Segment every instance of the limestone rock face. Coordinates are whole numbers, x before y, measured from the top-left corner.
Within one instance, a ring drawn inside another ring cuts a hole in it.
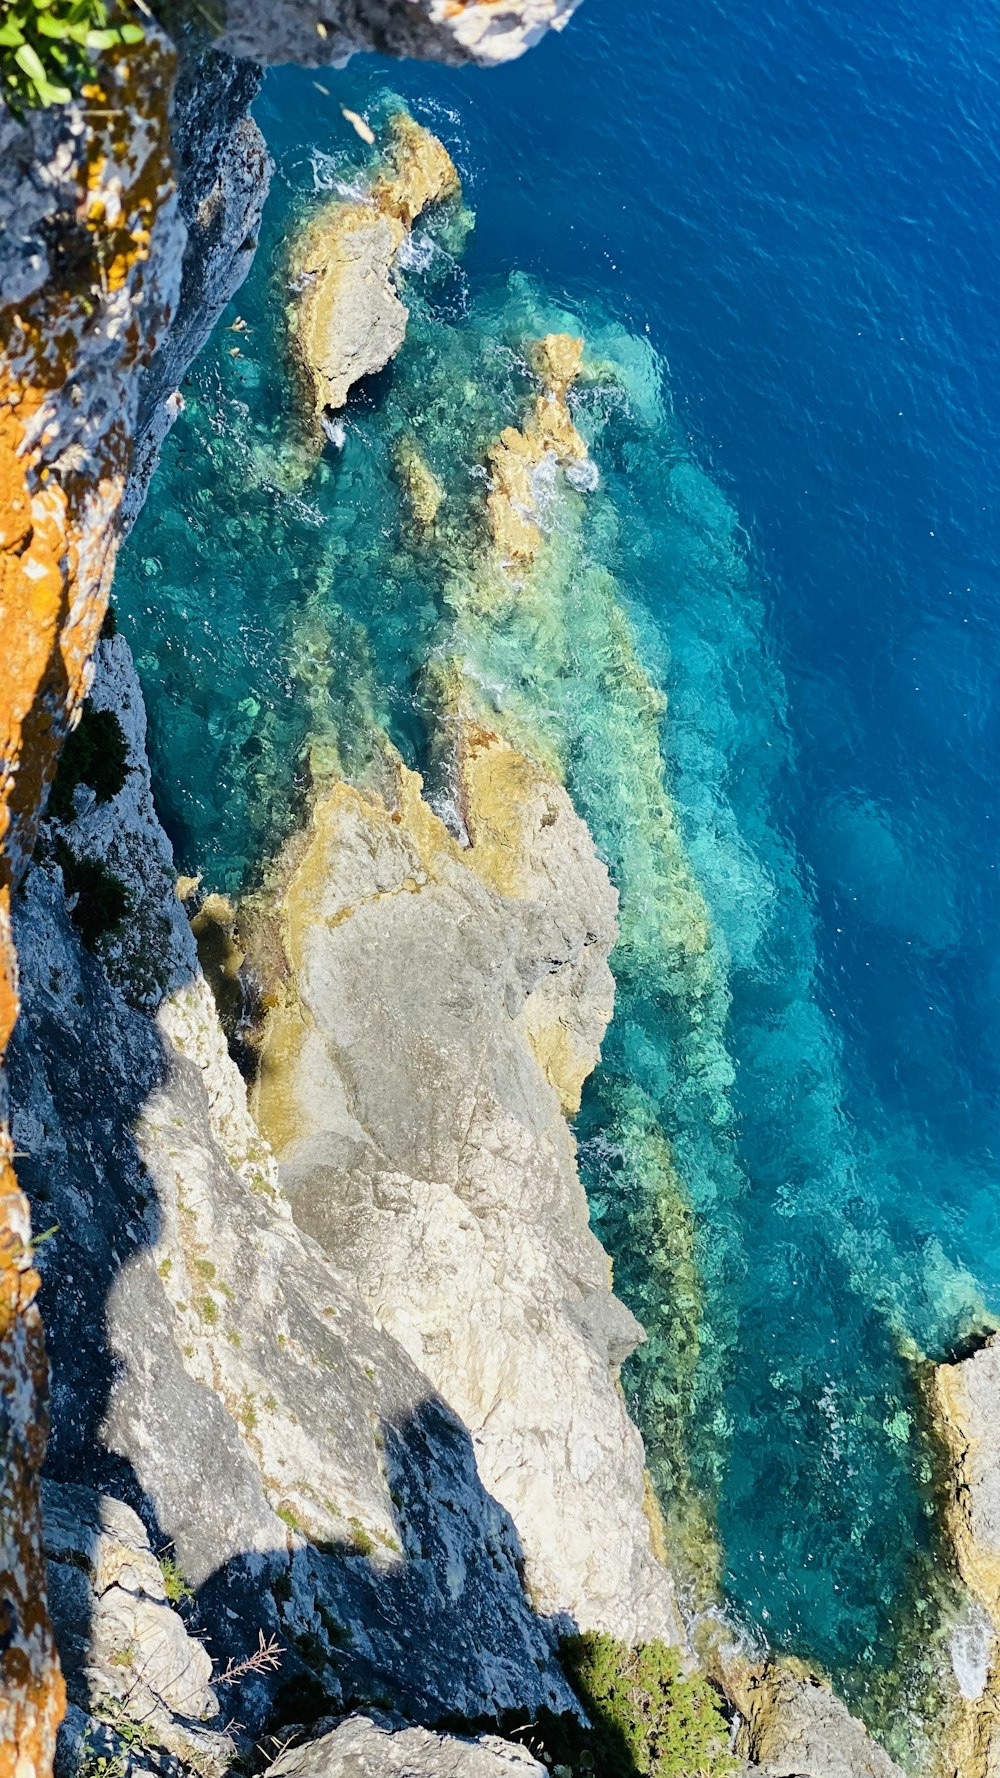
[[[290,268],[295,295],[288,314],[297,366],[307,388],[316,438],[323,436],[320,421],[323,411],[341,409],[354,382],[381,369],[393,358],[404,340],[408,313],[395,290],[391,274],[400,247],[412,225],[426,207],[459,191],[458,175],[442,143],[403,111],[392,117],[387,155],[365,202],[335,201],[320,208],[305,226],[290,250]]]
[[[222,1730],[218,1698],[211,1688],[212,1660],[203,1644],[190,1634],[166,1597],[163,1576],[140,1517],[121,1501],[82,1487],[47,1482],[42,1486],[50,1606],[70,1697],[79,1708],[107,1710],[110,1701],[141,1727],[151,1745],[160,1745],[188,1759],[195,1753],[206,1776],[224,1771],[236,1753],[232,1738]]]
[[[253,1123],[185,922],[176,923],[169,994],[155,1018],[132,989],[135,967],[125,948],[106,963],[83,949],[69,922],[57,868],[36,865],[16,910],[26,1001],[10,1059],[13,1126],[36,1216],[60,1230],[39,1252],[51,1367],[51,1476],[71,1489],[53,1497],[82,1526],[89,1586],[61,1574],[57,1620],[74,1674],[114,1668],[115,1637],[142,1638],[162,1609],[144,1540],[127,1508],[87,1505],[79,1488],[129,1502],[192,1586],[216,1663],[246,1660],[264,1632],[282,1647],[280,1669],[248,1676],[239,1690],[239,1720],[254,1734],[267,1719],[283,1686],[310,1682],[335,1711],[346,1698],[388,1697],[416,1718],[574,1707],[546,1629],[522,1591],[520,1541],[508,1512],[483,1488],[469,1434],[360,1295],[350,1271],[295,1226],[278,1186],[275,1164]],[[87,823],[141,819],[142,773],[139,794],[77,815],[72,834],[82,848],[99,839],[107,858],[129,857],[126,841]],[[126,723],[131,681],[125,643],[102,644],[98,689]],[[160,891],[162,919],[176,922],[178,902],[150,845],[146,894]],[[127,1566],[135,1571],[120,1599],[109,1577]],[[52,1562],[67,1569],[65,1539],[51,1545]],[[228,1721],[236,1699],[213,1683]],[[206,1707],[208,1674],[192,1655]],[[181,1653],[173,1628],[165,1648]]]
[[[995,1335],[964,1361],[939,1365],[934,1372],[932,1393],[938,1428],[951,1461],[952,1489],[948,1512],[948,1526],[962,1580],[993,1628],[987,1661],[988,1672],[978,1675],[979,1692],[969,1687],[954,1730],[957,1768],[977,1778],[1000,1771],[1000,1336]]]
[[[642,1335],[637,1323],[610,1292],[608,1259],[592,1234],[570,1133],[531,1040],[570,1005],[568,1054],[577,1040],[597,1050],[611,994],[580,992],[581,974],[604,981],[614,930],[615,894],[563,790],[520,765],[529,792],[522,809],[502,806],[519,779],[499,750],[492,783],[480,757],[470,760],[466,805],[478,843],[462,850],[421,797],[419,779],[401,767],[389,802],[340,784],[320,799],[276,907],[292,984],[265,1033],[256,1103],[297,1221],[356,1277],[365,1301],[470,1428],[482,1481],[517,1524],[533,1595],[545,1610],[632,1639],[656,1635],[683,1642],[668,1575],[653,1556],[643,1505],[643,1449],[615,1387],[618,1367]],[[532,1023],[531,1000],[545,986],[549,995]],[[546,1038],[539,1051],[551,1059],[558,1047]]]
[[[541,1778],[547,1769],[523,1748],[493,1736],[481,1736],[471,1739],[411,1727],[398,1719],[378,1714],[349,1717],[334,1729],[283,1756],[269,1768],[265,1778]]]
[[[225,25],[220,41],[230,52],[266,63],[294,61],[313,66],[341,64],[359,50],[459,64],[470,62],[488,66],[514,59],[538,42],[548,29],[562,30],[579,0],[437,0],[341,0],[325,7],[320,31],[314,0],[226,0]]]

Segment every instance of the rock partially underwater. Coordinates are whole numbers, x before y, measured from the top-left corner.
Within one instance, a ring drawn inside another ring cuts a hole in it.
[[[642,1336],[638,1325],[611,1293],[607,1258],[593,1236],[556,1085],[570,1101],[597,1053],[613,997],[606,959],[615,935],[615,893],[563,789],[493,735],[475,736],[461,794],[475,843],[462,850],[422,798],[420,780],[399,764],[384,798],[340,784],[319,797],[277,895],[277,921],[288,976],[265,1029],[254,1101],[297,1221],[352,1270],[375,1317],[400,1341],[470,1429],[483,1482],[517,1524],[531,1593],[543,1610],[625,1638],[684,1640],[668,1575],[654,1557],[644,1502],[643,1451],[615,1387],[617,1368]]]
[[[294,295],[289,310],[290,335],[313,441],[323,442],[323,414],[341,409],[353,384],[382,368],[395,356],[405,338],[407,311],[397,292],[392,274],[401,248],[415,220],[429,206],[459,193],[459,175],[440,141],[403,111],[390,118],[390,145],[365,197],[357,202],[338,199],[321,207],[305,224],[291,246],[289,260]]]
[[[937,1426],[950,1461],[952,1488],[948,1511],[948,1524],[962,1580],[983,1616],[965,1632],[966,1651],[955,1650],[963,1700],[955,1721],[953,1756],[956,1770],[973,1778],[990,1778],[1000,1767],[1000,1336],[994,1334],[967,1358],[936,1366],[930,1390]]]

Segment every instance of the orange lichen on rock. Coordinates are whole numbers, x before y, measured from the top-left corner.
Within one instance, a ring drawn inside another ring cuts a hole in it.
[[[135,374],[151,351],[169,303],[181,239],[175,217],[168,110],[175,58],[165,39],[152,29],[141,47],[109,60],[100,86],[87,89],[88,108],[68,107],[64,155],[44,225],[49,274],[41,286],[0,311],[0,633],[4,643],[0,688],[0,1063],[18,1016],[17,977],[10,904],[30,858],[61,742],[78,715],[107,602],[129,447],[128,403],[135,400]],[[46,1362],[32,1255],[29,1207],[16,1179],[10,1131],[0,1122],[0,1467],[0,1778],[42,1778],[50,1772],[65,1696],[47,1612],[38,1478],[45,1445]],[[152,279],[147,276],[158,218],[164,235],[162,260]],[[28,166],[35,151],[28,119],[24,152]]]

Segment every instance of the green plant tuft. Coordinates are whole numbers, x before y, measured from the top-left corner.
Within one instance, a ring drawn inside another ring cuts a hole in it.
[[[128,751],[125,736],[117,716],[111,710],[96,710],[89,699],[83,706],[80,722],[67,738],[63,746],[49,798],[48,814],[63,822],[72,821],[74,813],[73,801],[75,789],[85,783],[92,788],[99,803],[107,802],[122,789],[128,774]]]
[[[728,1751],[728,1728],[718,1694],[701,1674],[684,1675],[678,1650],[656,1640],[632,1647],[604,1633],[591,1632],[562,1638],[559,1650],[566,1674],[590,1719],[590,1728],[570,1716],[543,1712],[533,1726],[515,1736],[554,1767],[565,1766],[575,1774],[593,1774],[595,1778],[721,1778],[736,1766]]]
[[[170,1604],[179,1605],[192,1601],[195,1596],[193,1589],[183,1574],[175,1557],[168,1554],[158,1556],[158,1562],[162,1576],[165,1594]]]
[[[95,73],[95,57],[108,50],[141,42],[145,33],[132,6],[105,0],[14,0],[0,12],[0,97],[19,117],[28,109],[67,103],[84,80]]]

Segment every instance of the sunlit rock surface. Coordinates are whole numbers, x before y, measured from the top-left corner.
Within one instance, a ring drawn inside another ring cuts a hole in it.
[[[350,389],[359,379],[382,369],[396,353],[405,338],[407,311],[396,290],[391,273],[400,249],[415,219],[431,204],[458,193],[460,183],[452,161],[440,141],[403,111],[392,117],[387,155],[364,200],[347,202],[338,199],[321,207],[305,225],[291,247],[289,263],[293,291],[289,320],[295,358],[312,410],[312,428],[317,440],[322,440],[321,414],[343,407]]]
[[[268,63],[294,61],[314,66],[341,63],[358,50],[456,63],[472,62],[487,66],[514,59],[538,42],[548,29],[562,30],[578,0],[460,0],[340,0],[336,6],[327,5],[319,22],[313,0],[226,0],[221,44],[232,52]]]
[[[424,800],[418,777],[399,765],[385,799],[339,784],[320,797],[278,897],[277,916],[289,977],[265,1032],[255,1101],[298,1221],[356,1275],[366,1302],[471,1428],[482,1479],[519,1527],[531,1590],[542,1609],[625,1636],[683,1641],[669,1576],[653,1556],[644,1502],[642,1445],[616,1390],[617,1369],[642,1333],[611,1292],[607,1258],[589,1229],[586,1200],[553,1077],[576,1092],[580,1051],[594,1057],[612,1003],[606,958],[615,934],[615,894],[564,791],[492,737],[470,741],[462,793],[474,845],[462,850]],[[554,1037],[565,1008],[565,1045]]]
[[[265,1778],[541,1778],[547,1769],[523,1748],[490,1735],[470,1739],[412,1727],[398,1719],[379,1714],[352,1717],[306,1745],[292,1750],[269,1768]]]
[[[958,1667],[964,1702],[954,1729],[956,1766],[964,1773],[981,1778],[1000,1770],[1000,1337],[995,1335],[964,1360],[935,1367],[932,1392],[938,1427],[950,1460],[952,1481],[947,1521],[961,1577],[987,1621],[986,1647],[977,1660]]]
[[[255,1129],[189,935],[176,926],[175,968],[156,1019],[127,962],[128,930],[108,947],[108,964],[84,948],[72,927],[56,864],[33,870],[16,915],[26,1003],[10,1058],[13,1126],[37,1220],[60,1228],[40,1252],[52,1379],[52,1478],[126,1496],[143,1517],[157,1549],[168,1544],[193,1590],[215,1661],[247,1659],[263,1631],[284,1649],[277,1671],[250,1675],[239,1690],[239,1719],[253,1731],[267,1723],[283,1684],[308,1678],[335,1711],[347,1697],[385,1697],[416,1717],[573,1707],[547,1629],[524,1596],[519,1535],[511,1516],[483,1487],[469,1434],[388,1328],[380,1326],[340,1258],[334,1263],[292,1220],[266,1146]],[[72,837],[86,849],[88,817],[101,830],[137,817],[129,782],[114,800],[77,816]],[[114,642],[97,689],[127,691],[123,642]],[[146,884],[162,882],[162,919],[174,923],[176,899],[154,860]],[[105,857],[129,856],[109,842]]]

